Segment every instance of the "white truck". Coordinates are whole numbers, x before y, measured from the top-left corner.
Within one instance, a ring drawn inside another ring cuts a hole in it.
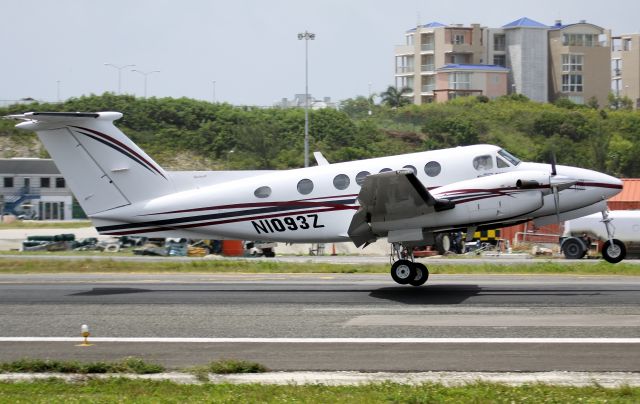
[[[640,253],[640,211],[634,210],[609,211],[608,217],[610,220],[609,225],[613,233],[611,242],[607,233],[606,223],[604,223],[602,214],[598,213],[571,220],[565,222],[565,230],[560,242],[561,250],[567,259],[579,259],[584,257],[589,250],[591,241],[599,240],[604,242],[602,254],[604,259],[612,263],[618,263],[626,257],[627,252],[634,255]]]

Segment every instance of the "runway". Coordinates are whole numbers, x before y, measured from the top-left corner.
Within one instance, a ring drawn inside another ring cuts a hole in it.
[[[0,275],[0,361],[27,357],[99,360],[114,360],[133,355],[175,367],[201,364],[220,358],[255,360],[275,370],[458,371],[640,371],[640,277],[463,275],[435,275],[424,288],[396,286],[386,275],[305,275],[233,274],[204,275],[76,274],[72,275]],[[96,340],[93,347],[79,348],[70,338],[78,338],[81,323],[89,325]],[[57,341],[45,340],[51,337],[66,337]]]

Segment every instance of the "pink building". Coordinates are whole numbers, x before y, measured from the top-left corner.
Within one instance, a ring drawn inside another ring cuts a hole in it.
[[[501,96],[506,95],[508,91],[507,80],[508,69],[504,67],[495,65],[465,64],[449,64],[437,69],[434,93],[436,102],[443,102],[460,96],[479,95],[483,95],[491,99]]]

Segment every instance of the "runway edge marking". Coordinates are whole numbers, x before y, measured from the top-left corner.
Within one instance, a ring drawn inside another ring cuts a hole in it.
[[[162,343],[292,343],[311,343],[315,344],[326,343],[357,344],[412,344],[421,343],[442,344],[446,343],[453,344],[471,344],[475,343],[490,344],[611,344],[640,344],[640,338],[199,338],[145,337],[92,337],[91,342],[121,342]],[[80,337],[0,337],[0,342],[75,342],[82,341]]]

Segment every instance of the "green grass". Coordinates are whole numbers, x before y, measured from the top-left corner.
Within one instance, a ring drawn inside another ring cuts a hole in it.
[[[113,402],[160,403],[212,402],[219,403],[505,403],[637,403],[640,399],[640,388],[624,387],[609,389],[595,385],[587,387],[564,387],[536,384],[514,387],[500,384],[478,383],[455,387],[447,387],[440,384],[429,383],[417,385],[407,385],[391,383],[368,384],[355,386],[295,385],[219,384],[182,385],[166,381],[131,380],[119,378],[111,378],[104,380],[90,380],[83,382],[68,383],[54,379],[31,382],[0,383],[0,403],[81,403],[90,402],[109,403]]]
[[[67,361],[52,360],[30,359],[23,359],[11,362],[0,363],[0,373],[8,373],[12,372],[25,373],[68,373],[87,374],[110,373],[126,373],[145,374],[160,373],[165,370],[163,366],[156,364],[146,362],[141,359],[132,357],[128,357],[118,362],[89,362]]]
[[[262,373],[269,370],[261,364],[255,362],[229,359],[223,359],[211,363],[206,367],[210,373],[221,374],[250,373]]]
[[[90,221],[67,221],[53,222],[31,221],[25,221],[17,220],[11,223],[0,223],[0,230],[13,229],[71,229],[91,227],[92,226]]]
[[[133,261],[93,260],[89,258],[82,260],[45,260],[10,258],[4,259],[0,258],[0,274],[53,273],[217,273],[315,273],[319,274],[340,273],[368,274],[373,273],[389,273],[388,264],[340,264],[303,262],[299,263],[256,260],[204,260],[153,262]],[[422,261],[427,265],[431,274],[554,274],[577,275],[619,275],[640,276],[640,265],[627,263],[611,264],[604,262],[573,262],[569,263],[537,262],[510,265],[495,263],[467,264],[430,264],[426,261]]]

